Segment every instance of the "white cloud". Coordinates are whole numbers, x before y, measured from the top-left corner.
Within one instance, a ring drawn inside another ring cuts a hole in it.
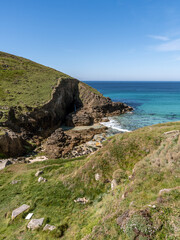
[[[158,40],[164,41],[168,41],[169,39],[169,38],[165,36],[153,35],[148,35],[148,37]]]
[[[165,52],[176,51],[180,51],[180,39],[175,39],[177,40],[170,41],[166,43],[161,44],[156,47],[156,50]]]

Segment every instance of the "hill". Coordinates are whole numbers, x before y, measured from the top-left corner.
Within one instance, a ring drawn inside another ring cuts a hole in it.
[[[105,97],[95,89],[82,82],[63,73],[21,57],[2,52],[0,52],[0,157],[15,157],[24,155],[28,151],[33,149],[29,144],[24,142],[25,139],[34,145],[39,145],[44,139],[48,137],[57,129],[63,125],[68,127],[81,126],[90,126],[101,121],[104,117],[121,114],[132,110],[132,108],[123,103],[117,102],[112,102],[110,98]]]
[[[94,239],[149,240],[179,239],[180,235],[179,216],[179,190],[180,128],[180,122],[155,125],[139,129],[133,132],[120,134],[106,140],[101,149],[94,154],[87,157],[83,157],[74,159],[62,159],[50,160],[29,164],[20,163],[11,165],[1,171],[0,186],[0,233],[1,239],[11,240],[20,239],[37,239],[41,240],[62,239],[77,239],[90,240]],[[34,218],[44,218],[43,226],[40,229],[32,231],[27,228],[28,220],[24,220],[28,212],[34,212]],[[22,205],[26,204],[30,205],[30,209],[13,220],[11,220],[11,214],[14,209]],[[51,232],[41,231],[46,223],[56,226],[56,229]],[[38,182],[38,178],[34,174],[39,170],[43,170],[42,176],[48,180],[45,182]],[[85,204],[74,202],[79,198],[84,198]],[[12,184],[12,180],[21,180],[15,184]]]
[[[74,126],[77,125],[90,125],[101,120],[103,117],[119,113],[119,114],[130,110],[127,105],[120,103],[114,103],[108,98],[106,98],[96,90],[86,84],[79,81],[63,73],[36,63],[24,58],[2,52],[0,52],[0,126],[8,127],[17,132],[27,131],[33,134],[39,134],[43,135],[48,130],[48,134],[52,132],[57,125],[60,126],[64,121],[68,125]],[[48,129],[52,128],[52,131]],[[41,128],[41,134],[39,131]]]
[[[65,78],[69,78],[69,76],[63,73],[59,72],[55,70],[36,63],[27,59],[6,53],[0,51],[0,103],[1,109],[6,107],[17,106],[24,108],[27,106],[32,107],[36,107],[45,103],[51,98],[52,89],[57,85],[59,79],[63,77]]]

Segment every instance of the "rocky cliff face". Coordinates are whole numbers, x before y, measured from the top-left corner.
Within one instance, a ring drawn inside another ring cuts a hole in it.
[[[43,143],[42,147],[44,152],[50,159],[61,158],[65,158],[72,157],[72,150],[77,146],[87,142],[93,139],[94,135],[99,134],[107,130],[107,128],[106,127],[103,127],[99,128],[93,128],[81,130],[69,130],[65,132],[60,128],[53,132],[50,137],[48,137],[46,141]]]
[[[34,134],[42,135],[46,137],[51,134],[54,130],[64,123],[68,126],[91,125],[96,122],[100,122],[103,117],[108,116],[117,115],[133,109],[122,103],[116,103],[112,102],[110,98],[106,98],[94,89],[83,83],[75,79],[61,79],[58,83],[52,94],[51,100],[43,106],[33,109],[29,107],[29,111],[24,114],[18,114],[18,108],[11,108],[9,112],[9,117],[6,125],[16,130],[21,131],[25,131]]]
[[[16,157],[24,155],[27,151],[32,149],[32,146],[29,144],[17,134],[9,130],[4,130],[4,134],[0,135],[0,153],[2,156],[0,157]]]

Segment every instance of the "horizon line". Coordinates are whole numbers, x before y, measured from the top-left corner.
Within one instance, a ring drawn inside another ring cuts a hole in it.
[[[88,81],[86,82],[93,81],[97,81],[95,82],[99,81],[100,83],[100,81],[115,82],[180,82],[180,80],[79,80],[82,81]]]

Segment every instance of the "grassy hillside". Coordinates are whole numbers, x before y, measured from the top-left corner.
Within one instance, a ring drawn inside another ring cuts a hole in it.
[[[14,106],[19,106],[23,108],[27,106],[35,107],[45,103],[50,99],[53,88],[57,85],[58,81],[61,77],[70,77],[63,73],[36,63],[27,59],[9,54],[8,53],[0,52],[0,107],[1,107],[0,111],[7,107]]]
[[[129,240],[137,239],[141,240],[156,239],[168,240],[179,239],[180,235],[179,216],[179,184],[179,169],[178,165],[180,158],[180,140],[179,133],[175,132],[168,134],[163,133],[173,130],[180,130],[180,122],[157,125],[140,129],[130,133],[121,134],[109,139],[104,143],[104,147],[94,154],[88,157],[84,157],[71,160],[52,160],[31,164],[22,164],[12,165],[1,171],[0,186],[0,233],[1,239],[13,240],[22,239],[36,239],[43,240],[60,239],[81,239],[86,240],[90,239]],[[12,221],[11,218],[11,211],[23,204],[29,204],[32,208],[27,212],[34,212],[34,218],[45,217],[45,222],[59,227],[51,233],[43,232],[41,228],[37,231],[31,231],[26,228],[27,220],[24,219],[27,213],[23,214]],[[43,175],[48,181],[44,183],[38,183],[37,178],[35,174],[39,169],[43,169]],[[83,205],[73,201],[79,197],[86,197],[90,201]],[[117,187],[111,191],[111,183],[112,179],[116,179]],[[12,186],[11,183],[14,179],[22,181]],[[95,179],[95,174],[99,173],[100,178],[98,182]],[[169,192],[158,192],[163,189],[170,189]]]
[[[9,107],[14,106],[20,111],[27,111],[31,110],[27,107],[38,107],[44,105],[47,101],[51,99],[51,95],[54,88],[60,81],[63,78],[71,78],[71,77],[63,73],[51,68],[47,67],[24,58],[13,55],[6,53],[0,51],[0,112],[1,112],[5,113],[1,119],[1,113],[0,114],[0,121],[4,121],[7,117],[7,114]],[[80,83],[88,90],[98,95],[103,96],[97,90],[91,87],[84,83]]]

